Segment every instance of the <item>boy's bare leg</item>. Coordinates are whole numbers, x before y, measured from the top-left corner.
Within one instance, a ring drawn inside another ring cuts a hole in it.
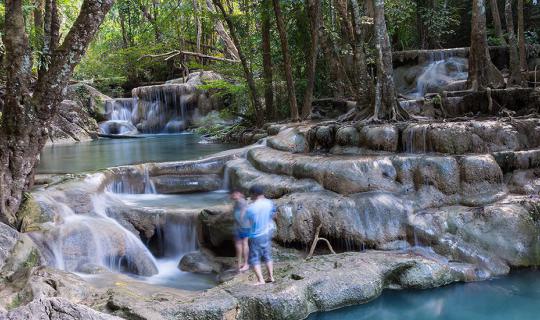
[[[249,268],[248,261],[249,253],[249,249],[248,238],[246,238],[242,240],[242,246],[243,260],[243,264],[240,268],[240,271],[247,271]]]
[[[261,268],[260,264],[256,264],[258,265],[254,265],[253,268],[258,280],[256,284],[257,285],[265,284],[264,278],[263,277]]]
[[[269,277],[269,281],[272,282],[274,282],[273,271],[273,263],[272,261],[268,261],[267,263],[266,261],[266,266],[268,270]]]
[[[237,269],[240,270],[242,266],[242,253],[243,245],[242,241],[244,240],[235,240],[235,245],[237,264]]]

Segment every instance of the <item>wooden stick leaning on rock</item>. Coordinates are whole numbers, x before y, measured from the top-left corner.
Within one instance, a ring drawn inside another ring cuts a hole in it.
[[[316,230],[315,234],[314,239],[311,246],[310,251],[307,257],[306,256],[306,260],[310,259],[313,255],[318,242],[320,241],[324,241],[327,245],[332,254],[336,254],[337,253],[333,250],[332,246],[329,241],[325,238],[319,237],[320,231],[322,227],[322,223],[321,225],[320,223]]]

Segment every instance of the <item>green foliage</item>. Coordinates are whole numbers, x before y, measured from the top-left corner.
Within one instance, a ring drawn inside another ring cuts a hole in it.
[[[385,2],[385,11],[387,19],[387,26],[390,37],[396,39],[399,45],[399,47],[394,50],[403,50],[410,49],[414,46],[417,36],[416,28],[410,28],[416,24],[416,14],[417,8],[416,1],[410,0],[389,0]]]
[[[24,267],[27,268],[32,268],[38,266],[40,263],[40,257],[38,252],[34,249],[32,249],[27,259],[24,263]]]
[[[248,88],[246,82],[231,82],[224,80],[216,80],[210,81],[202,85],[198,86],[199,89],[207,91],[216,99],[222,101],[223,105],[228,107],[224,111],[223,109],[221,116],[225,119],[229,119],[237,115],[241,115],[246,118],[249,119],[254,116],[254,111],[250,104]]]
[[[15,309],[21,306],[23,302],[23,299],[20,293],[18,293],[7,306],[7,309],[10,310]]]
[[[444,42],[447,39],[455,34],[456,27],[461,23],[461,20],[456,7],[446,6],[439,6],[435,8],[422,8],[420,11],[420,15],[424,24],[427,28],[428,32],[428,37],[440,44]]]

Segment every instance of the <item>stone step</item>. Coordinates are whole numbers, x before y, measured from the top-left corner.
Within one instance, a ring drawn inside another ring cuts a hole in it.
[[[494,120],[475,120],[451,122],[432,122],[403,124],[378,124],[362,125],[340,124],[334,123],[312,126],[305,133],[298,129],[281,132],[272,141],[282,141],[279,145],[273,142],[268,145],[278,150],[302,152],[325,151],[336,154],[357,153],[369,153],[369,151],[380,151],[396,153],[438,153],[458,155],[465,154],[476,154],[506,151],[520,151],[540,147],[540,119],[533,118],[529,119],[514,119],[510,121]],[[303,142],[299,148],[298,142],[306,140],[307,146]],[[287,149],[291,144],[296,147]]]
[[[249,151],[247,158],[256,170],[271,174],[285,175],[299,179],[313,179],[326,189],[344,195],[376,191],[384,191],[404,195],[416,201],[417,208],[436,206],[445,203],[461,203],[469,205],[478,205],[495,201],[506,193],[503,181],[503,173],[494,158],[490,155],[448,156],[438,155],[408,155],[404,154],[363,156],[333,156],[293,154],[264,147]]]
[[[258,170],[253,167],[250,162],[245,159],[237,159],[227,163],[227,169],[229,173],[229,177],[231,184],[231,189],[241,191],[248,195],[250,187],[255,185],[262,186],[265,191],[265,195],[270,198],[279,198],[287,194],[298,192],[318,191],[323,189],[314,179],[298,179],[286,175],[272,174],[266,173]]]

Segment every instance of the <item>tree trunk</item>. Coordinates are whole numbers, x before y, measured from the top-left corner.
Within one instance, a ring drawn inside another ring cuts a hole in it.
[[[469,67],[468,88],[476,91],[480,90],[484,90],[489,87],[494,88],[499,88],[504,86],[504,80],[501,73],[494,65],[491,60],[487,40],[485,8],[485,0],[473,0],[471,36],[471,44],[469,58]]]
[[[341,99],[345,97],[347,91],[353,92],[350,83],[339,56],[334,43],[331,38],[330,31],[324,26],[320,32],[320,44],[324,57],[327,61],[330,74],[331,83],[329,84],[333,90],[334,97]]]
[[[298,121],[299,119],[298,106],[297,108],[296,96],[293,78],[292,73],[292,65],[291,58],[289,52],[287,36],[285,27],[285,23],[282,14],[280,4],[280,0],[273,0],[273,3],[276,20],[277,27],[280,39],[283,58],[284,70],[286,78],[289,100],[292,121]]]
[[[361,25],[360,9],[357,1],[351,1],[353,14],[352,20],[350,17],[347,6],[347,0],[336,0],[335,2],[337,10],[341,18],[342,29],[353,53],[354,75],[354,94],[358,109],[369,108],[372,102],[371,91],[371,82],[368,74],[366,57],[363,46],[364,40]]]
[[[200,17],[199,18],[200,12],[199,14],[198,0],[193,0],[193,7],[196,24],[197,31],[196,32],[196,52],[201,53],[201,45],[202,29],[202,25]]]
[[[72,74],[73,70],[78,63],[112,5],[114,0],[84,0],[79,15],[61,46],[52,53],[48,69],[39,75],[32,94],[30,91],[32,71],[31,55],[29,51],[28,37],[25,30],[22,0],[5,0],[5,41],[7,61],[6,70],[7,78],[4,111],[0,126],[0,197],[0,221],[15,227],[17,220],[16,214],[20,206],[23,193],[29,190],[33,183],[33,175],[41,151],[46,141],[51,118],[55,115],[57,107],[62,99],[62,92]]]
[[[521,71],[525,73],[528,69],[527,58],[527,54],[525,38],[524,12],[524,0],[518,0],[517,8],[518,12],[518,35],[519,51]]]
[[[391,46],[386,26],[384,11],[384,0],[372,0],[374,5],[374,19],[375,37],[377,56],[377,84],[375,100],[375,109],[373,117],[376,120],[403,120],[409,117],[406,111],[401,108],[397,100],[397,96],[393,76],[392,53]]]
[[[305,3],[306,8],[310,22],[310,31],[311,45],[309,54],[307,60],[307,82],[302,111],[302,118],[306,118],[311,114],[313,95],[314,90],[316,73],[317,55],[319,44],[320,14],[320,0],[306,0]]]
[[[500,39],[502,45],[506,45],[506,42],[504,36],[498,5],[498,0],[490,0],[491,11],[492,13],[493,24],[495,31],[496,36]],[[508,19],[506,18],[507,23],[508,23]],[[506,9],[505,7],[505,11],[506,13]]]
[[[265,99],[266,117],[268,120],[272,120],[276,119],[276,111],[274,105],[273,82],[273,69],[271,55],[271,16],[270,12],[271,8],[271,0],[263,0],[262,5],[262,44],[263,66],[263,73],[265,89]]]
[[[230,34],[235,46],[238,51],[238,55],[241,62],[246,80],[247,81],[251,99],[255,110],[256,121],[256,125],[259,127],[263,125],[264,121],[264,116],[261,104],[258,97],[257,90],[254,78],[252,73],[249,67],[248,62],[241,48],[239,40],[236,34],[236,31],[232,20],[225,10],[220,0],[212,0],[214,4],[220,11],[223,17],[229,28]]]
[[[505,0],[505,16],[507,28],[509,47],[509,55],[510,77],[508,80],[508,86],[519,86],[521,83],[521,76],[520,63],[518,51],[518,46],[514,30],[513,14],[512,5],[513,0]]]
[[[39,73],[44,73],[48,68],[51,59],[51,55],[53,51],[57,48],[59,40],[60,21],[59,16],[56,0],[45,0],[44,16],[43,25],[43,31],[41,34],[43,38],[43,46],[41,49],[41,57],[39,65]]]
[[[220,20],[216,20],[215,25],[216,32],[217,32],[225,47],[227,53],[230,58],[234,60],[239,60],[238,51],[234,42],[226,31],[224,25]],[[215,11],[214,6],[211,0],[206,0],[207,7],[209,12],[214,13]]]
[[[351,0],[354,24],[354,28],[355,40],[353,49],[354,57],[356,63],[359,83],[358,93],[356,101],[357,103],[357,108],[365,108],[371,106],[373,103],[373,84],[368,72],[365,48],[365,37],[362,28],[360,7],[357,0]]]
[[[162,38],[163,38],[162,33],[157,21],[156,4],[155,0],[152,3],[153,8],[155,9],[153,14],[149,11],[148,7],[138,0],[139,6],[140,9],[144,17],[152,26],[154,30],[156,43],[157,42],[161,42]]]

